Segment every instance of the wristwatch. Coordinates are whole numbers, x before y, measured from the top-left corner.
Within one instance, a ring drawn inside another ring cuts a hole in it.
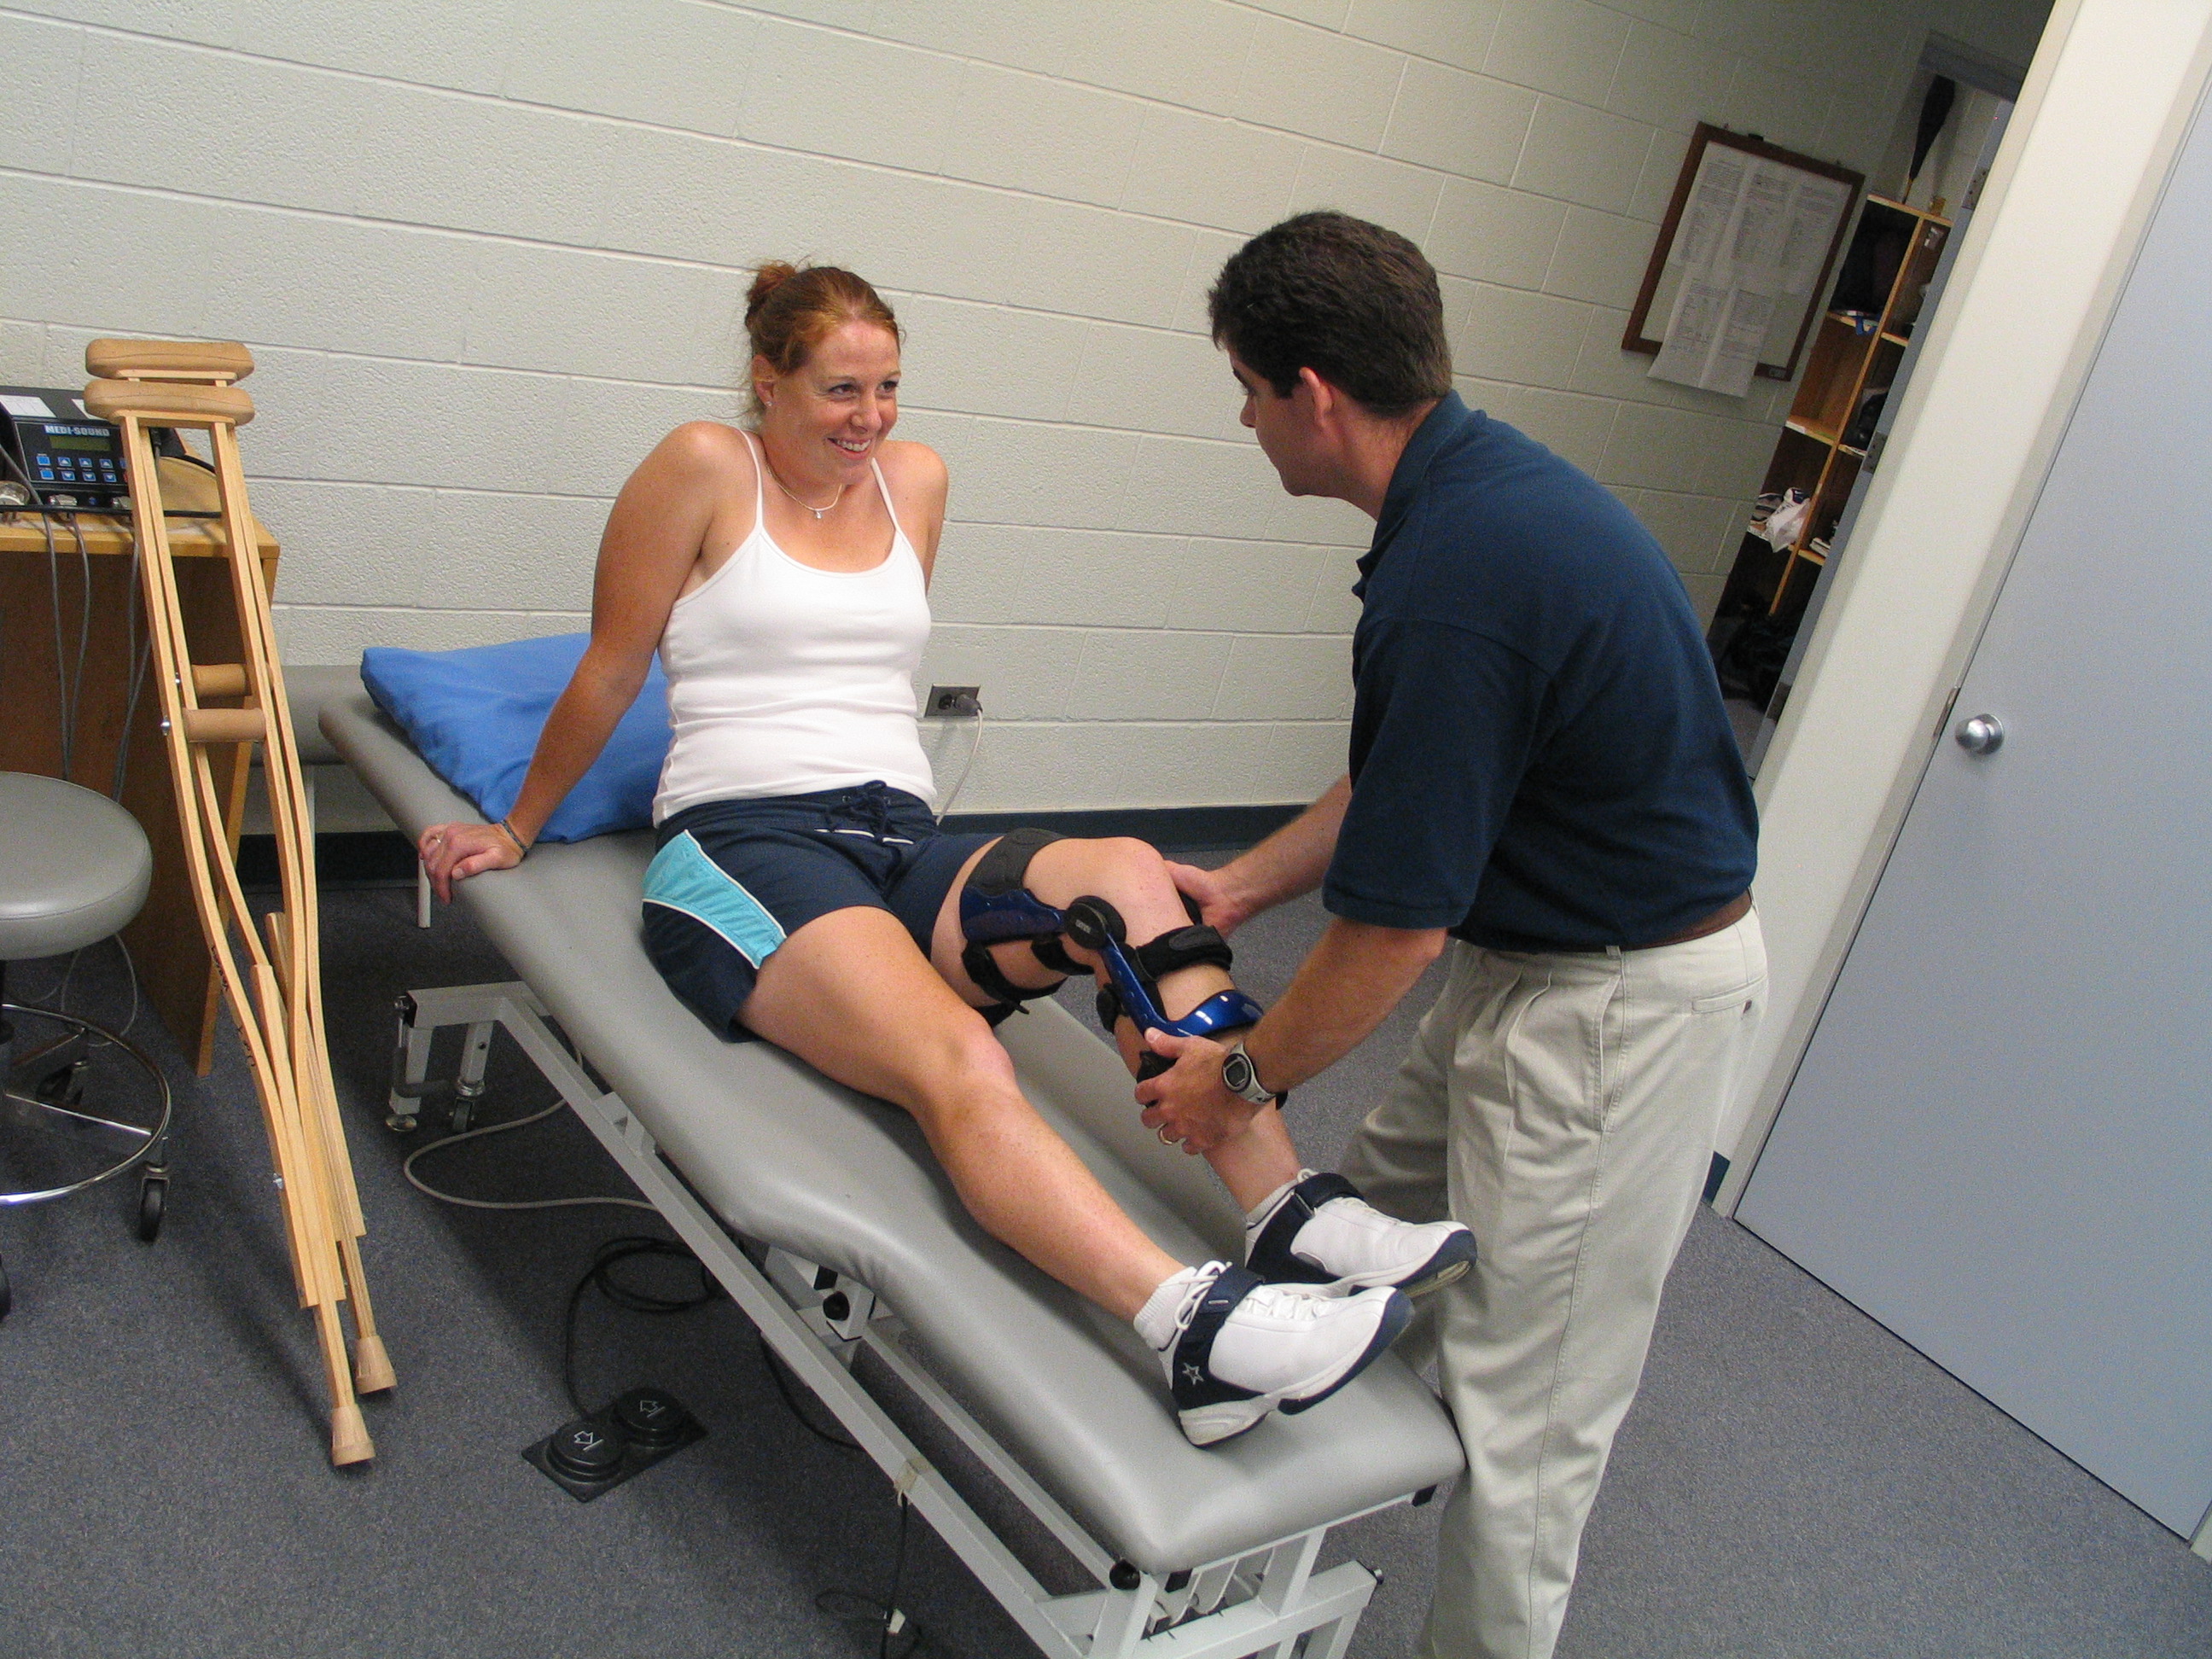
[[[1269,1091],[1260,1082],[1254,1063],[1241,1042],[1231,1044],[1222,1062],[1221,1079],[1224,1086],[1231,1092],[1255,1105],[1279,1104],[1287,1100],[1288,1091],[1279,1094]]]

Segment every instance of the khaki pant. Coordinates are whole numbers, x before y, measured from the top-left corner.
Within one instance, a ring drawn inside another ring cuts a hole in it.
[[[1380,1209],[1411,1221],[1454,1217],[1476,1235],[1480,1259],[1467,1278],[1431,1297],[1399,1351],[1417,1364],[1432,1355],[1466,1449],[1468,1468],[1443,1517],[1437,1583],[1424,1650],[1435,1659],[1547,1659],[1554,1646],[1575,1571],[1581,1534],[1614,1435],[1639,1383],[1664,1280],[1700,1197],[1719,1124],[1765,1000],[1765,957],[1756,914],[1704,939],[1644,951],[1536,955],[1451,945],[1447,982],[1387,1097],[1354,1137],[1340,1168]]]

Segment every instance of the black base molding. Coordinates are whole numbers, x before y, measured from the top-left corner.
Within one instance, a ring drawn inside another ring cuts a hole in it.
[[[319,833],[315,839],[318,885],[327,888],[350,888],[414,884],[418,866],[413,844],[396,830]],[[256,890],[273,890],[279,883],[274,836],[245,835],[240,839],[238,866],[242,887]]]
[[[944,820],[946,830],[963,833],[997,833],[1024,826],[1042,827],[1073,837],[1133,836],[1177,851],[1243,849],[1262,839],[1303,811],[1303,804],[1109,809],[955,814]],[[331,888],[412,885],[417,867],[413,845],[397,831],[321,832],[315,840],[319,885]],[[257,890],[275,888],[278,878],[273,836],[250,835],[241,837],[239,866],[242,885]]]
[[[995,833],[1028,825],[1048,829],[1074,838],[1133,836],[1161,847],[1185,849],[1243,848],[1251,846],[1298,816],[1307,804],[1104,809],[952,814],[943,821],[947,831]]]

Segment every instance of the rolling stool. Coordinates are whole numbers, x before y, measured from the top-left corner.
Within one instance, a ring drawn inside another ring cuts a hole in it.
[[[36,1137],[8,1136],[36,1173],[29,1188],[0,1192],[0,1208],[64,1198],[134,1168],[142,1169],[137,1231],[149,1243],[159,1234],[166,1194],[166,1147],[171,1113],[170,1091],[159,1067],[119,1035],[74,1015],[0,1000],[0,1066],[4,1066],[5,1098],[0,1101],[0,1132],[28,1128]],[[153,860],[146,835],[131,814],[103,795],[56,778],[0,772],[0,1000],[7,963],[70,953],[114,934],[137,915],[149,890]],[[135,1068],[150,1086],[149,1124],[104,1115],[118,1108],[105,1102],[115,1074]],[[12,1304],[4,1267],[0,1265],[0,1318]]]

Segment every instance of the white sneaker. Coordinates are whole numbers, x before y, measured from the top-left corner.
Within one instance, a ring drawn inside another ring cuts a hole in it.
[[[1136,1327],[1161,1357],[1183,1432],[1194,1445],[1211,1445],[1247,1431],[1278,1407],[1291,1415],[1310,1408],[1350,1382],[1394,1341],[1411,1318],[1411,1305],[1394,1290],[1379,1289],[1335,1297],[1301,1285],[1265,1284],[1246,1269],[1213,1261],[1164,1280],[1137,1316]]]
[[[1476,1243],[1466,1227],[1452,1221],[1414,1224],[1386,1216],[1365,1202],[1352,1182],[1339,1174],[1301,1171],[1301,1178],[1273,1194],[1246,1218],[1247,1267],[1269,1283],[1319,1285],[1340,1292],[1387,1286],[1419,1297],[1465,1275],[1476,1260]]]

